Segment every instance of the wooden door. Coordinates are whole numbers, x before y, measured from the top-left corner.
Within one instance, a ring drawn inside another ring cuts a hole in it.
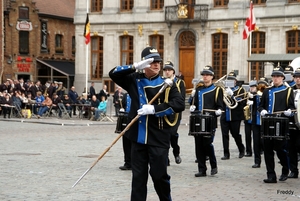
[[[184,76],[184,80],[186,85],[186,89],[190,89],[193,88],[192,79],[194,78],[195,56],[195,36],[192,32],[188,31],[185,31],[180,34],[179,39],[179,71],[181,71],[183,76]]]

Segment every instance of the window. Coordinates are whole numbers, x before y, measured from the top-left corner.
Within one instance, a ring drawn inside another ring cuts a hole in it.
[[[163,9],[164,5],[164,0],[151,0],[151,10],[159,10]]]
[[[286,35],[287,35],[287,48],[286,52],[289,53],[300,53],[300,31],[298,30],[294,31],[288,31]]]
[[[164,36],[162,35],[151,35],[149,36],[150,46],[156,48],[162,59],[164,61],[163,57],[164,55]],[[160,75],[163,75],[163,62],[161,62],[161,66]]]
[[[253,0],[253,3],[254,5],[265,4],[267,0]]]
[[[227,63],[228,43],[228,35],[226,34],[221,33],[217,33],[212,35],[212,65],[215,71],[216,80],[227,74]]]
[[[92,36],[91,39],[91,79],[94,80],[101,80],[103,75],[103,37],[99,36]]]
[[[120,39],[120,50],[121,58],[120,65],[128,65],[133,64],[133,37],[131,36],[121,36]]]
[[[214,7],[227,7],[229,0],[214,0]]]
[[[115,83],[111,80],[104,80],[104,85],[108,86],[107,87],[107,92],[112,93],[116,92],[115,91]]]
[[[121,9],[119,10],[124,11],[131,11],[134,6],[134,0],[120,0],[121,7],[120,5]]]
[[[252,32],[252,42],[251,53],[254,54],[264,54],[265,52],[265,33],[263,32]],[[258,80],[262,77],[264,77],[264,62],[251,62],[251,80],[255,80],[254,79]]]
[[[72,36],[72,54],[75,54],[76,50],[76,42],[75,44],[76,40],[75,42],[75,36]]]
[[[19,19],[23,19],[28,20],[29,18],[29,8],[27,7],[19,7]]]
[[[289,4],[290,3],[300,2],[300,0],[289,0]]]
[[[55,53],[63,53],[63,47],[62,40],[63,36],[59,34],[56,34],[55,37]]]
[[[19,31],[19,53],[22,54],[28,54],[29,52],[29,32],[27,31]]]
[[[103,6],[103,0],[91,0],[91,12],[102,12]]]

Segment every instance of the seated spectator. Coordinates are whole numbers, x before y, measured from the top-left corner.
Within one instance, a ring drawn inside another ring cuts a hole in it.
[[[39,118],[47,111],[49,110],[52,104],[52,101],[48,94],[45,96],[45,100],[42,102],[41,106],[38,111],[37,116]]]
[[[72,107],[73,101],[70,99],[68,94],[65,94],[63,100],[62,98],[62,103],[66,109],[70,117],[72,117]],[[59,116],[60,117],[62,116],[62,112],[60,109]]]
[[[55,93],[53,93],[52,100],[52,110],[57,111],[55,112],[59,113],[57,112],[59,108],[58,105],[58,104],[62,102],[59,96]]]
[[[10,117],[10,115],[11,109],[13,105],[13,101],[10,95],[10,94],[5,91],[4,90],[3,95],[0,99],[0,102],[3,113],[3,116],[5,119],[7,115],[9,119]]]
[[[18,105],[20,109],[22,106],[22,100],[20,94],[20,92],[19,91],[15,91],[12,97],[13,103],[14,105]]]
[[[93,114],[98,107],[100,103],[100,102],[96,97],[96,95],[93,95],[92,97],[91,104],[91,108],[90,109]],[[91,118],[92,121],[93,117],[93,115]]]
[[[45,99],[44,96],[43,96],[41,91],[39,91],[38,90],[37,95],[35,98],[35,102],[33,106],[33,111],[31,111],[35,114],[37,114],[37,108],[41,107],[42,103]]]
[[[83,106],[78,106],[78,111],[79,109],[80,113],[84,115],[84,117],[87,117],[88,115],[89,108],[83,105],[88,105],[90,104],[88,100],[87,101],[87,97],[86,93],[83,93],[81,97],[80,95],[77,100],[76,104],[82,105]]]
[[[21,108],[27,109],[26,108],[26,104],[28,104],[28,99],[25,94],[26,93],[22,92],[20,98],[22,102],[22,104]]]
[[[95,109],[95,116],[92,120],[96,121],[99,120],[101,112],[102,113],[106,113],[107,103],[106,98],[105,100],[105,96],[102,96],[101,99],[101,101],[97,109]]]

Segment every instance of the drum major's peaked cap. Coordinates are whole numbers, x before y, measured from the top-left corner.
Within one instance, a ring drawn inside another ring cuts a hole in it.
[[[214,77],[214,71],[212,67],[210,66],[205,66],[203,69],[203,71],[201,71],[201,75],[205,75],[203,74],[209,75],[213,75]]]
[[[284,69],[280,66],[278,66],[274,68],[272,72],[271,76],[277,75],[281,76],[285,78],[284,71]]]
[[[232,72],[229,73],[227,77],[227,79],[232,80],[237,80],[236,75],[236,73],[232,71]]]
[[[163,70],[168,69],[172,69],[174,72],[175,74],[175,71],[173,63],[170,61],[168,61],[164,63],[164,65]]]
[[[158,53],[157,49],[156,49],[153,47],[147,47],[142,51],[141,55],[141,59],[144,60],[151,58],[155,59],[154,60],[154,61],[158,61],[161,62],[162,60],[159,53]]]
[[[249,86],[252,87],[257,86],[257,80],[252,80],[249,82]]]
[[[258,80],[258,84],[264,84],[268,86],[269,84],[268,79],[265,77],[263,77]]]
[[[286,66],[284,69],[284,73],[287,74],[293,74],[294,70],[292,66]]]
[[[300,67],[296,69],[293,75],[294,77],[299,76],[300,76]]]

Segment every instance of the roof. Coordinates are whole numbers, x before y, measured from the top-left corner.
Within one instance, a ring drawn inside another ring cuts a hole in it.
[[[39,11],[40,14],[44,14],[56,16],[71,18],[73,19],[74,18],[75,6],[75,0],[34,0],[35,3],[36,1],[36,7]]]
[[[45,60],[41,60],[37,59],[38,62],[47,66],[67,76],[75,76],[75,62],[65,61],[59,61]]]
[[[246,60],[249,62],[278,62],[287,61],[291,61],[298,57],[300,57],[300,54],[251,54],[251,56]]]

